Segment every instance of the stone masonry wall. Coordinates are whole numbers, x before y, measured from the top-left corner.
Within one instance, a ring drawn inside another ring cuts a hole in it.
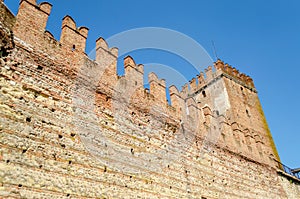
[[[210,140],[207,148],[203,147],[217,116],[208,106],[201,106],[192,100],[183,100],[187,94],[174,87],[170,88],[172,107],[166,103],[165,82],[153,74],[149,74],[150,92],[142,87],[143,65],[137,65],[130,56],[124,58],[125,75],[121,77],[116,75],[116,65],[117,49],[113,48],[109,49],[105,41],[101,38],[96,41],[97,52],[95,61],[89,59],[84,52],[88,28],[77,28],[76,24],[70,16],[66,16],[63,20],[61,41],[56,41],[50,32],[44,30],[52,5],[45,3],[37,5],[35,0],[23,0],[20,4],[20,10],[15,20],[1,1],[1,16],[9,16],[1,21],[0,30],[4,37],[1,47],[8,43],[13,44],[6,53],[1,54],[0,91],[0,198],[7,198],[295,198],[299,197],[299,184],[294,180],[289,180],[277,173],[277,169],[270,161],[248,152],[240,152],[235,142],[232,127],[222,120],[221,124],[223,135],[214,142]],[[98,75],[95,71],[102,71],[99,82],[90,81]],[[223,83],[217,84],[224,89],[226,80],[222,79]],[[203,105],[211,103],[202,100]]]

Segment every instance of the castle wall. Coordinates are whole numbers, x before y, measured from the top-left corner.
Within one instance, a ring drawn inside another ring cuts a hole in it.
[[[63,24],[69,23],[68,28],[62,35],[61,41],[54,40],[50,33],[44,31],[47,15],[50,7],[35,6],[35,0],[21,2],[20,8],[24,15],[29,12],[42,14],[42,24],[29,25],[25,18],[16,22],[15,46],[9,54],[1,57],[0,96],[0,175],[1,183],[0,196],[4,198],[297,198],[299,194],[299,185],[278,174],[276,169],[273,165],[242,152],[248,148],[239,149],[234,140],[235,133],[246,141],[247,136],[225,118],[221,108],[217,114],[213,109],[218,101],[211,101],[210,98],[228,96],[225,108],[230,110],[236,101],[229,100],[232,94],[224,77],[217,80],[215,86],[220,92],[206,91],[206,97],[198,97],[199,103],[191,98],[186,99],[190,90],[186,87],[180,93],[176,87],[170,87],[171,106],[166,103],[165,82],[153,74],[149,77],[150,91],[141,87],[142,83],[143,68],[130,57],[124,59],[125,76],[116,76],[116,62],[117,50],[113,48],[109,49],[103,39],[97,40],[96,61],[90,60],[84,53],[86,29],[77,28],[75,23],[69,16],[63,20]],[[224,135],[220,135],[216,140],[206,140],[208,133],[212,133],[216,124],[221,128]],[[37,35],[22,38],[23,25]],[[217,77],[209,68],[206,74],[210,80]],[[194,91],[198,90],[196,82],[192,82]],[[250,147],[257,142],[250,140]],[[238,122],[243,125],[243,120]]]
[[[285,191],[287,196],[287,198],[295,198],[299,197],[300,193],[299,182],[294,182],[292,179],[288,178],[285,176],[280,175],[279,177],[279,181],[281,185]]]
[[[0,36],[1,56],[3,56],[7,55],[12,48],[14,48],[13,36],[11,31],[15,23],[15,18],[13,14],[10,11],[4,4],[0,2],[0,14],[1,12],[0,19]]]
[[[0,1],[0,13],[1,11],[0,21],[2,26],[3,27],[1,28],[6,27],[11,30],[15,22],[15,18],[14,16],[6,6]]]

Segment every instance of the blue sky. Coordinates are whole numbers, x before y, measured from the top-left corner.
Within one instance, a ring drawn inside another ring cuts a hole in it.
[[[274,139],[280,156],[283,163],[291,167],[300,167],[300,160],[297,156],[300,151],[300,119],[299,115],[300,81],[299,75],[300,71],[298,59],[300,54],[300,2],[296,0],[281,1],[277,0],[270,1],[248,0],[243,1],[233,0],[192,0],[188,1],[160,0],[143,1],[135,0],[117,1],[91,0],[87,1],[73,0],[49,0],[53,7],[48,23],[47,28],[58,40],[60,36],[61,19],[67,14],[73,17],[78,26],[85,26],[90,29],[87,44],[87,54],[95,48],[95,40],[99,37],[108,38],[120,32],[134,28],[149,27],[162,27],[178,31],[194,39],[204,47],[213,59],[215,59],[211,41],[214,41],[218,55],[221,59],[249,75],[253,78]],[[174,67],[190,79],[196,75],[196,71],[184,60],[170,53],[157,50],[142,50],[130,53],[138,63],[158,63]],[[5,4],[16,14],[19,0],[5,0]]]

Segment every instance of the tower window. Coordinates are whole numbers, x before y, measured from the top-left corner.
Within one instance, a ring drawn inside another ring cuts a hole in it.
[[[76,47],[74,44],[72,47],[72,51],[73,51],[77,48]]]
[[[249,111],[246,109],[246,113],[249,118],[250,116]]]
[[[203,97],[206,97],[206,93],[207,92],[203,91],[202,92]]]

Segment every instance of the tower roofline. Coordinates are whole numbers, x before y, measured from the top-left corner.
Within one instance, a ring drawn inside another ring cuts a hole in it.
[[[214,69],[216,70],[212,70],[212,65],[205,69],[206,78],[203,72],[201,72],[199,76],[197,74],[198,84],[196,82],[194,77],[193,79],[189,81],[190,87],[191,88],[189,96],[194,96],[196,95],[219,79],[224,78],[222,77],[227,78],[252,91],[253,92],[257,93],[257,91],[254,85],[253,81],[251,77],[243,73],[241,73],[235,68],[227,64],[223,64],[225,63],[219,59],[214,63]]]

